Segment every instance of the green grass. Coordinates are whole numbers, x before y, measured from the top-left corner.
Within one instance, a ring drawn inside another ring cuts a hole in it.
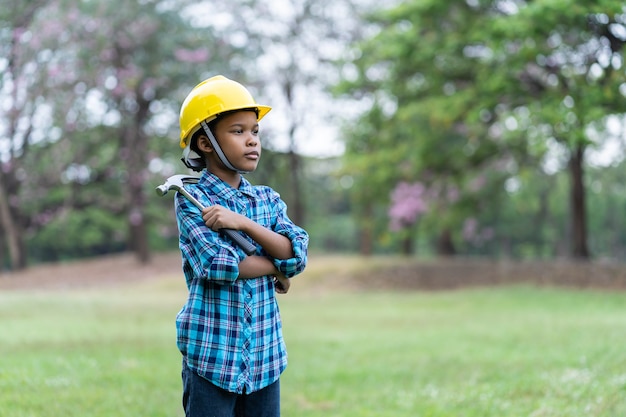
[[[394,416],[535,417],[626,416],[626,294],[525,287],[503,287],[446,292],[374,293],[314,290],[294,283],[291,294],[279,297],[291,362],[281,381],[283,416]],[[0,292],[0,417],[42,416],[134,416],[183,416],[180,404],[180,356],[175,347],[174,318],[186,295],[181,278],[157,283],[143,283],[116,289],[57,292]]]
[[[309,416],[510,416],[626,416],[626,308],[626,294],[611,294],[516,287],[436,293],[334,295],[315,299],[302,299],[288,303],[284,318],[291,355],[291,365],[283,380],[283,401],[288,415]]]

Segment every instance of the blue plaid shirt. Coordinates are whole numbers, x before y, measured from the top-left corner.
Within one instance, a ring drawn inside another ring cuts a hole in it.
[[[203,377],[225,390],[238,393],[258,391],[276,381],[287,365],[287,355],[282,333],[282,326],[272,278],[268,276],[251,279],[238,279],[238,264],[247,255],[226,237],[206,227],[199,210],[181,194],[177,193],[175,203],[183,270],[189,292],[188,300],[177,316],[177,344],[189,367]],[[275,266],[289,278],[303,271],[307,261],[308,234],[288,218],[286,205],[275,191],[265,186],[253,186],[243,177],[238,189],[233,188],[205,170],[198,183],[185,185],[187,191],[205,206],[218,204],[244,215],[258,223],[290,239],[295,257],[283,260],[273,259]],[[256,255],[268,256],[258,244]]]

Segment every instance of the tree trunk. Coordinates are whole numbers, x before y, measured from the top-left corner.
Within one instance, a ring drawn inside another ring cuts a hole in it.
[[[305,209],[304,198],[301,186],[301,158],[296,152],[296,131],[299,124],[294,102],[293,91],[293,82],[288,75],[282,85],[283,91],[288,103],[288,109],[291,115],[289,129],[289,161],[291,188],[292,194],[289,214],[293,222],[301,226],[305,226]]]
[[[444,228],[441,232],[438,238],[437,245],[437,254],[441,256],[452,256],[456,254],[456,249],[453,242],[452,237],[452,231],[448,228]]]
[[[291,200],[292,203],[289,208],[289,216],[296,225],[304,226],[305,222],[305,214],[303,194],[301,188],[301,158],[292,148],[289,152],[289,156],[290,176],[292,197]]]
[[[536,232],[534,233],[535,245],[540,256],[541,257],[548,254],[549,250],[546,246],[544,237],[545,233],[546,222],[549,212],[549,191],[551,187],[549,183],[547,188],[542,188],[539,192],[539,207],[535,216],[534,224]]]
[[[129,241],[131,249],[140,263],[147,264],[150,260],[150,254],[147,229],[145,215],[145,203],[146,197],[143,187],[144,183],[143,176],[144,170],[143,166],[135,166],[133,170],[132,166],[128,168],[129,176],[127,195],[128,211]]]
[[[145,213],[146,201],[144,186],[146,175],[147,163],[146,159],[148,142],[148,138],[141,128],[147,116],[149,103],[142,101],[138,101],[139,107],[130,127],[125,129],[123,135],[122,155],[125,159],[128,174],[127,191],[128,220],[129,224],[129,236],[128,240],[131,248],[139,261],[144,264],[149,263],[151,259]]]
[[[585,146],[581,144],[575,147],[570,158],[569,165],[571,180],[570,199],[571,197],[571,210],[572,216],[571,221],[572,243],[572,257],[576,259],[588,259],[590,256],[587,245],[587,229],[586,206],[584,182],[584,174],[583,165]]]
[[[361,255],[368,256],[372,255],[373,251],[373,220],[372,222],[373,214],[373,206],[371,202],[365,202],[363,207],[363,211],[359,220],[360,227],[359,234],[359,251]]]
[[[22,240],[22,236],[19,230],[19,222],[12,214],[9,202],[8,188],[6,182],[7,177],[0,170],[0,221],[2,225],[2,229],[5,235],[4,239],[9,253],[9,262],[11,270],[20,270],[26,268],[26,257],[24,251],[24,246]]]
[[[401,247],[402,254],[405,256],[410,256],[413,254],[414,250],[414,237],[413,233],[409,232],[402,240]]]
[[[19,89],[21,74],[23,70],[19,63],[20,47],[17,37],[12,36],[9,47],[9,52],[6,63],[7,67],[3,74],[6,79],[4,84],[9,85],[8,89],[10,97],[8,101],[10,108],[6,113],[8,117],[8,129],[6,133],[9,140],[10,152],[9,171],[4,171],[0,161],[0,220],[5,237],[5,241],[9,255],[9,265],[12,270],[20,270],[26,268],[26,260],[25,249],[18,219],[11,209],[10,198],[17,195],[19,186],[14,187],[8,182],[13,179],[15,167],[14,161],[17,138],[19,116],[24,115],[24,107],[19,104]],[[13,27],[7,29],[15,31],[20,30],[29,26],[38,7],[42,5],[35,3],[26,8],[21,10],[21,14],[13,16]],[[24,134],[23,138],[22,153],[27,149],[28,136]]]
[[[141,218],[138,220],[136,216],[134,219],[132,214],[129,219],[130,224],[129,227],[131,246],[138,260],[143,264],[149,263],[151,259],[147,235],[147,229],[145,220],[143,220],[143,215],[140,214]]]

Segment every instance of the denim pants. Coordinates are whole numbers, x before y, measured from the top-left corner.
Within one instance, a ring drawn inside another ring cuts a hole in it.
[[[280,385],[278,381],[259,391],[247,394],[240,394],[229,392],[218,387],[188,368],[186,362],[183,361],[182,375],[183,385],[183,405],[186,417],[280,417]]]

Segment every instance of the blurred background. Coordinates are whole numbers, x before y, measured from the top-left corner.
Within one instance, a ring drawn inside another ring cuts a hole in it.
[[[179,161],[178,114],[183,98],[199,81],[219,73],[247,85],[258,102],[274,108],[261,125],[264,154],[258,170],[247,178],[253,183],[273,186],[288,204],[290,218],[310,231],[312,251],[320,253],[397,254],[421,257],[449,256],[497,259],[531,259],[622,260],[626,251],[626,171],[624,167],[626,88],[624,45],[626,41],[626,3],[617,1],[419,0],[377,2],[368,0],[246,0],[226,1],[152,0],[115,1],[87,0],[3,0],[0,16],[0,270],[19,270],[38,263],[64,261],[124,252],[133,253],[140,263],[150,263],[156,253],[178,249],[172,197],[158,198],[153,190],[171,174],[189,173]]]

